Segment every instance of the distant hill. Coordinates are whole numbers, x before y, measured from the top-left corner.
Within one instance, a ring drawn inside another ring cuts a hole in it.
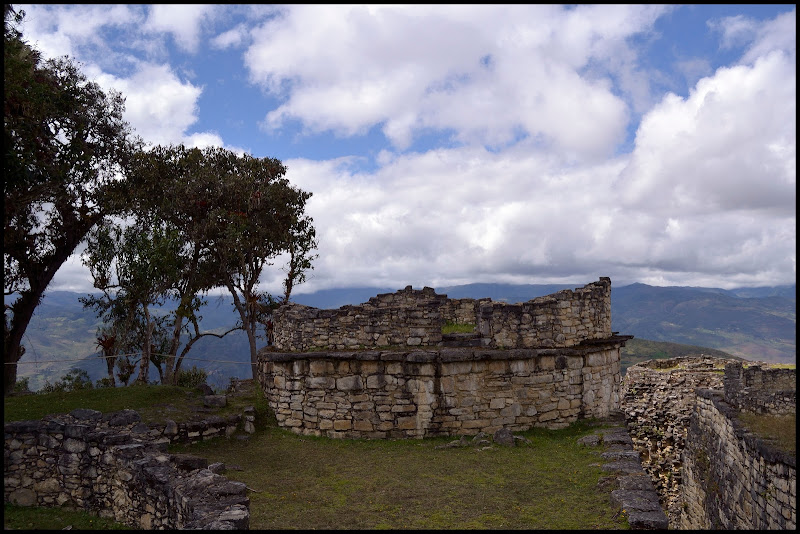
[[[704,288],[674,287],[655,287],[642,284],[634,284],[612,289],[612,328],[616,331],[655,341],[665,341],[712,348],[751,360],[770,362],[794,363],[796,359],[796,311],[795,286],[791,286],[792,299],[785,296],[765,296],[749,297],[740,295],[754,294],[771,295],[784,293],[783,289],[772,291],[762,287],[757,290],[711,290]]]
[[[660,357],[703,352],[713,354],[716,350],[750,360],[789,363],[796,362],[796,311],[795,286],[725,290],[712,288],[674,287],[657,287],[639,284],[612,288],[612,330],[635,337],[623,352],[623,362]],[[47,292],[35,314],[23,341],[27,351],[18,368],[18,376],[29,378],[33,390],[41,388],[47,380],[54,382],[74,366],[87,370],[94,381],[106,375],[104,362],[96,356],[95,335],[100,322],[92,313],[83,309],[78,299],[86,294],[57,291]],[[197,343],[187,357],[184,368],[196,365],[209,371],[209,384],[225,387],[230,377],[249,378],[249,351],[246,335],[239,330],[221,339],[207,337]],[[577,285],[470,284],[435,288],[437,292],[452,298],[488,298],[500,302],[522,302],[563,289],[576,289]],[[326,290],[308,294],[297,294],[293,301],[310,306],[331,309],[350,304],[362,304],[377,294],[393,292],[403,288],[362,287]],[[203,329],[221,333],[235,324],[237,319],[229,296],[208,297],[208,303],[201,311]],[[67,360],[51,363],[43,363],[50,360]],[[158,377],[153,367],[151,377]]]

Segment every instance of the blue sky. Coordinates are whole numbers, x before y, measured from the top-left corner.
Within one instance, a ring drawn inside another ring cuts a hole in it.
[[[218,146],[284,161],[290,181],[313,194],[307,207],[319,234],[319,258],[308,282],[295,290],[299,293],[337,287],[439,287],[475,282],[584,284],[609,275],[616,286],[631,283],[730,287],[790,284],[796,280],[796,17],[795,5],[525,5],[273,6],[251,5],[17,5],[25,14],[23,36],[48,57],[68,55],[81,62],[83,72],[104,88],[120,90],[127,98],[126,119],[148,143]],[[76,254],[60,271],[50,289],[87,291],[92,285]],[[266,289],[279,293],[282,259],[261,279]]]

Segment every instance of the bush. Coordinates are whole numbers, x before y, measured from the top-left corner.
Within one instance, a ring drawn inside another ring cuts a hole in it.
[[[65,391],[73,391],[84,390],[93,388],[93,384],[86,370],[72,369],[52,385],[47,380],[41,392],[47,393]]]
[[[180,387],[193,388],[205,383],[208,375],[205,370],[194,366],[185,370],[179,370],[176,384]]]
[[[98,388],[106,388],[115,387],[115,383],[113,382],[111,378],[107,377],[99,379],[98,379],[94,385]]]
[[[19,393],[30,392],[29,381],[29,377],[25,377],[16,381],[15,386],[14,384],[13,390],[15,393]]]

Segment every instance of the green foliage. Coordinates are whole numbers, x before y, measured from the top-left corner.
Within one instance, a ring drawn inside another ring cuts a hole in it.
[[[15,26],[21,22],[23,15],[6,6],[4,32],[4,128],[3,161],[4,217],[4,289],[6,295],[16,292],[19,296],[11,307],[11,319],[4,341],[4,363],[15,364],[21,356],[21,342],[32,316],[53,276],[81,242],[89,230],[113,213],[109,201],[124,180],[130,155],[141,148],[141,142],[132,136],[128,124],[123,120],[124,98],[118,93],[105,94],[98,84],[89,81],[74,62],[67,57],[43,61],[40,53],[24,41],[22,34]],[[4,392],[12,389],[16,379],[16,365],[4,365]]]
[[[72,369],[53,384],[51,385],[47,380],[42,390],[44,393],[61,392],[68,392],[81,390],[92,389],[93,385],[87,371],[78,369]]]
[[[178,370],[177,379],[177,385],[180,387],[193,388],[205,383],[207,379],[207,372],[203,369],[193,366],[191,368]]]
[[[116,385],[112,379],[107,377],[103,377],[105,378],[98,379],[95,383],[95,387],[100,388],[111,388],[116,387]]]
[[[129,216],[125,226],[101,226],[91,233],[83,262],[89,267],[97,287],[105,292],[104,296],[86,298],[84,304],[94,308],[115,331],[144,332],[139,351],[145,354],[139,379],[145,373],[148,354],[166,382],[175,383],[175,372],[195,342],[205,336],[221,337],[229,333],[201,332],[197,312],[204,302],[201,297],[213,288],[224,287],[231,291],[240,320],[238,327],[248,333],[251,351],[251,361],[255,361],[255,340],[257,323],[268,324],[271,310],[281,302],[257,288],[262,271],[277,256],[287,253],[289,261],[286,267],[285,301],[294,285],[303,282],[315,256],[310,253],[317,246],[311,218],[304,214],[306,201],[311,195],[292,186],[284,177],[286,169],[279,160],[241,155],[221,148],[191,149],[181,146],[159,147],[136,154],[131,161],[131,179],[127,184],[128,193],[120,207]],[[177,301],[177,308],[161,321],[150,316],[148,308],[167,299]],[[180,346],[188,333],[188,338],[179,355]]]
[[[127,386],[130,379],[136,369],[136,365],[128,355],[122,355],[116,360],[117,375],[123,385]]]
[[[16,381],[13,390],[15,393],[30,392],[29,381],[29,377],[25,377]]]

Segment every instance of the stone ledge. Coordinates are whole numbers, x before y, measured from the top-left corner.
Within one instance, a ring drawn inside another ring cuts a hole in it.
[[[301,360],[328,359],[346,361],[352,360],[361,361],[405,361],[417,363],[432,363],[439,362],[446,363],[463,361],[529,359],[538,357],[562,355],[569,356],[583,356],[604,346],[615,348],[622,345],[633,336],[613,336],[609,338],[593,340],[589,343],[568,347],[517,348],[501,349],[462,347],[447,347],[412,350],[402,347],[383,350],[366,349],[358,351],[348,350],[330,350],[326,351],[290,352],[278,351],[271,347],[259,350],[259,360],[278,362]]]
[[[591,447],[605,446],[609,449],[601,453],[601,458],[609,461],[600,465],[601,469],[612,473],[612,477],[603,478],[598,485],[606,485],[611,479],[618,489],[612,490],[610,497],[611,504],[614,508],[624,511],[627,515],[631,529],[638,530],[668,529],[669,521],[662,507],[652,482],[642,467],[639,455],[633,448],[633,441],[625,428],[620,425],[607,429],[601,429],[592,434],[579,439],[580,444]],[[618,413],[613,415],[607,420],[618,423],[624,422],[624,414]]]

